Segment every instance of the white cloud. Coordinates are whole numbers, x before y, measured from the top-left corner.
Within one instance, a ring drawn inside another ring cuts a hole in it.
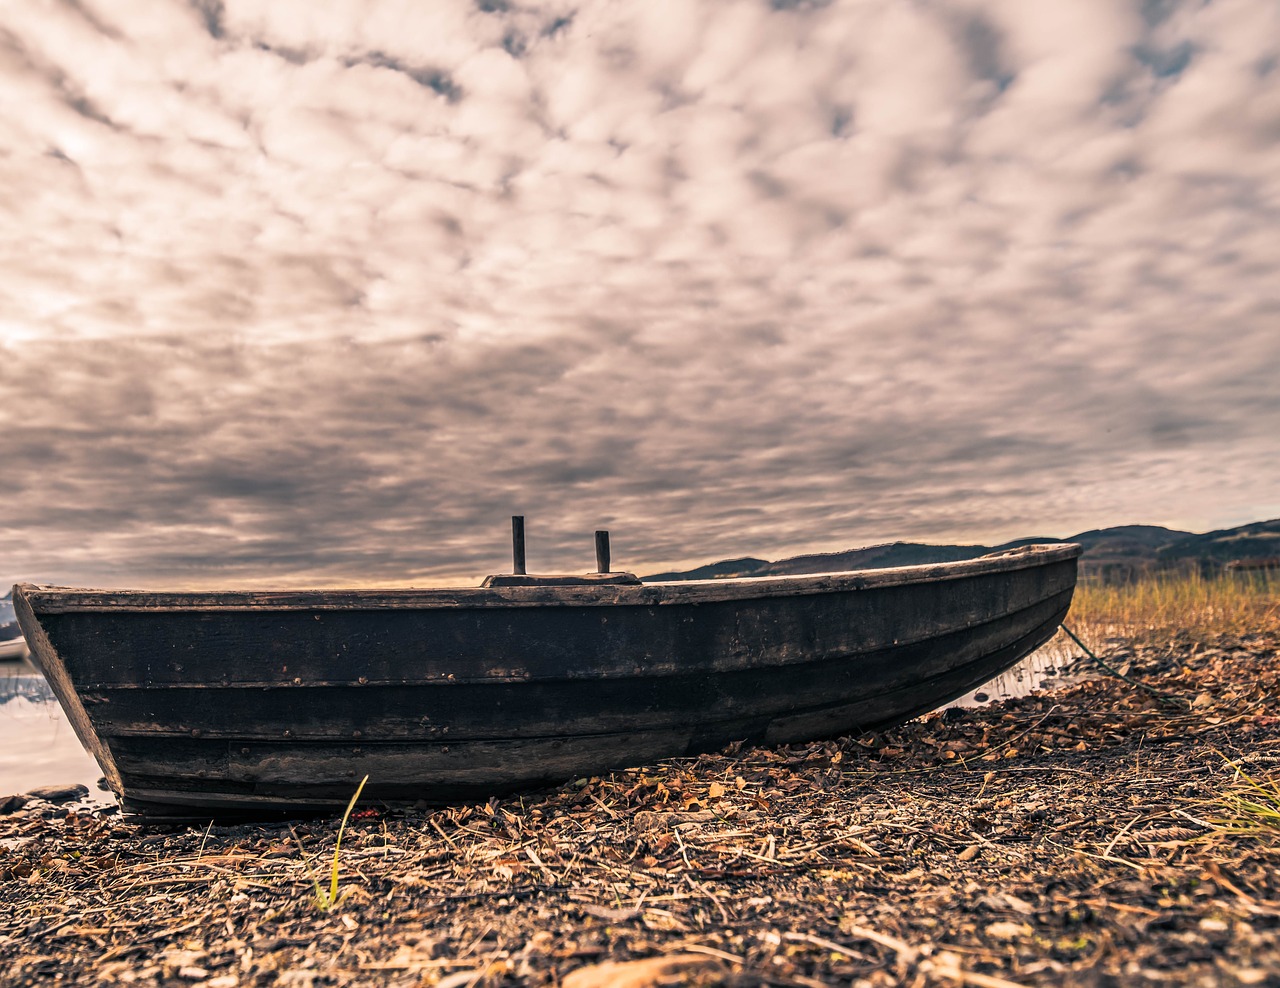
[[[621,558],[642,569],[745,552],[781,554],[895,538],[997,539],[1132,521],[1208,526],[1279,513],[1270,437],[1279,429],[1280,251],[1274,236],[1280,179],[1279,16],[1269,5],[1225,0],[1209,5],[840,2],[776,10],[769,3],[208,3],[21,4],[0,34],[0,211],[1,457],[14,484],[0,550],[11,575],[104,582],[365,581],[472,575],[502,563],[502,517],[524,509],[552,567],[576,565],[579,534],[612,523]]]

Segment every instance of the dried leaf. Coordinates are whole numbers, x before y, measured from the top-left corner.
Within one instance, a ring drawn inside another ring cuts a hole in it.
[[[570,972],[562,981],[563,988],[649,988],[653,986],[676,985],[685,981],[687,975],[699,970],[707,970],[720,967],[718,960],[704,954],[685,953],[626,962],[608,962]]]

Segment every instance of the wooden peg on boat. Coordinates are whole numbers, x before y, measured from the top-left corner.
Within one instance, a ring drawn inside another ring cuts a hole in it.
[[[513,574],[522,575],[526,574],[525,538],[524,521],[524,516],[512,516],[513,562]]]
[[[610,572],[610,554],[609,533],[605,530],[596,530],[595,535],[595,543],[597,566],[597,572],[603,574]]]

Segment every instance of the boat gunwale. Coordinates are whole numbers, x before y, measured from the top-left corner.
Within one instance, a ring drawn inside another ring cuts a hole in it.
[[[1077,543],[1039,543],[965,560],[806,574],[591,586],[567,586],[301,590],[159,591],[87,589],[26,584],[15,585],[14,596],[23,598],[36,613],[212,611],[371,610],[564,606],[653,606],[740,601],[914,585],[1029,569],[1079,558],[1083,548]]]

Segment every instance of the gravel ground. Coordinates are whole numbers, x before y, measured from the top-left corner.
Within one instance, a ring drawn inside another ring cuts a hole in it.
[[[564,984],[567,988],[688,984],[743,986],[882,985],[1280,985],[1280,804],[1280,640],[1261,635],[1212,641],[1116,646],[1107,655],[1132,681],[1105,676],[987,707],[951,711],[880,734],[783,748],[748,748],[579,780],[558,790],[451,808],[358,806],[339,850],[340,902],[326,910],[317,901],[328,889],[339,821],[171,830],[138,828],[100,807],[17,799],[1,804],[0,835],[0,984],[103,984],[236,986]]]

